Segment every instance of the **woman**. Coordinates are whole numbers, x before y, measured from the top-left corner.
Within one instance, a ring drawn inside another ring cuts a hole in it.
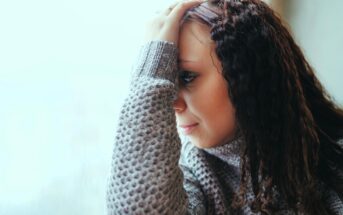
[[[191,1],[177,3],[159,15],[150,26],[146,44],[142,47],[131,85],[130,93],[123,106],[114,147],[112,168],[107,195],[108,214],[115,214],[343,214],[343,150],[340,144],[343,137],[343,111],[330,99],[288,31],[265,3],[257,0],[214,0],[205,2]],[[176,128],[176,124],[189,140],[181,145]]]

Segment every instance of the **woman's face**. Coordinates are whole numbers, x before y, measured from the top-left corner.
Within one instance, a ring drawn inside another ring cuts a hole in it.
[[[178,125],[181,130],[190,140],[194,145],[200,148],[208,148],[221,145],[232,139],[235,133],[235,111],[233,105],[229,99],[227,83],[221,74],[222,69],[221,64],[215,53],[215,44],[210,38],[210,30],[207,26],[194,21],[188,21],[182,25],[180,30],[179,45],[179,86],[178,98],[174,103],[174,108]]]

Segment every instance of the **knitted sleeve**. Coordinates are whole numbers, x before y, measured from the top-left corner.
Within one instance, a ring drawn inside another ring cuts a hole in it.
[[[132,215],[139,214],[186,214],[188,202],[187,196],[183,186],[183,175],[178,163],[180,156],[181,143],[177,131],[174,111],[172,105],[177,95],[177,47],[172,43],[164,41],[150,41],[142,47],[133,75],[129,93],[122,107],[115,139],[110,176],[108,180],[107,195],[107,214],[128,214]]]
[[[204,215],[207,213],[207,209],[206,205],[207,203],[202,189],[200,184],[198,180],[194,175],[191,166],[187,163],[187,159],[186,158],[190,150],[192,150],[192,146],[191,146],[190,142],[186,142],[182,144],[181,157],[179,161],[179,164],[183,172],[184,176],[184,188],[186,191],[189,198],[189,202],[187,210],[189,215],[190,214],[199,215]]]

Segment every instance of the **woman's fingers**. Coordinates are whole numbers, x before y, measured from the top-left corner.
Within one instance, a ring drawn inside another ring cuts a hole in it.
[[[186,1],[182,1],[177,3],[171,11],[169,15],[172,18],[178,20],[176,21],[180,21],[183,16],[187,10],[188,10],[204,2],[203,0],[190,0]]]
[[[176,2],[175,2],[166,9],[163,14],[166,16],[168,16],[173,9],[174,9],[176,5],[180,3],[182,1],[178,1]]]
[[[198,5],[204,1],[202,0],[189,0],[185,1],[179,1],[174,3],[170,6],[162,13],[150,22],[148,24],[147,29],[146,40],[161,40],[168,41],[172,42],[176,44],[178,43],[178,36],[180,28],[180,22],[183,16],[187,10]]]

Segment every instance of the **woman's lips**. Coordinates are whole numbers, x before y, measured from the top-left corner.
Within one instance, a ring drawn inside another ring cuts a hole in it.
[[[183,133],[186,134],[190,134],[198,124],[199,123],[192,123],[194,124],[185,125],[181,125],[180,127]]]

